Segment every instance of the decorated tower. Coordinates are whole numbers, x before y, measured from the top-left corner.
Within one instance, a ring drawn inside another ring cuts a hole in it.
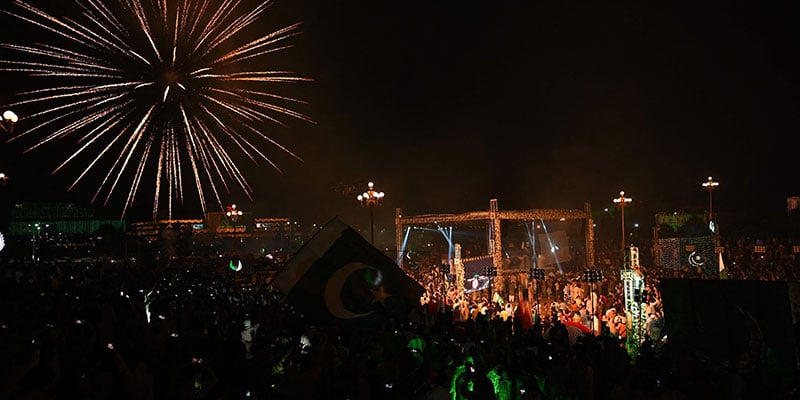
[[[646,320],[647,318],[645,306],[646,298],[645,280],[640,268],[638,247],[630,246],[626,249],[625,257],[626,261],[621,273],[621,278],[624,285],[624,295],[627,327],[626,344],[628,353],[633,359],[637,356],[641,344],[644,340],[646,332]]]

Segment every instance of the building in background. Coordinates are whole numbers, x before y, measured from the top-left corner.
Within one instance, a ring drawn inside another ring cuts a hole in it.
[[[78,261],[86,259],[97,260],[121,260],[137,258],[156,259],[191,257],[210,258],[234,255],[252,258],[267,257],[279,261],[296,250],[313,232],[313,226],[303,230],[298,222],[283,218],[256,217],[251,212],[243,212],[234,219],[221,212],[209,212],[204,219],[163,220],[128,223],[119,219],[106,219],[97,216],[92,208],[79,206],[69,203],[24,203],[11,206],[9,229],[4,233],[6,245],[2,255],[6,259],[39,261],[44,260]]]
[[[792,196],[787,198],[787,215],[792,216],[796,216],[800,211],[800,196]]]
[[[160,220],[131,223],[129,235],[139,241],[157,247],[158,256],[171,257],[225,257],[234,254],[244,257],[281,257],[296,250],[310,233],[303,230],[297,221],[292,221],[288,218],[267,218],[257,217],[249,212],[243,212],[234,219],[221,212],[208,212],[205,219]]]
[[[126,226],[124,220],[99,218],[91,208],[77,206],[70,203],[21,203],[10,206],[8,232],[5,233],[7,245],[2,256],[13,259],[37,261],[41,259],[57,260],[62,259],[78,259],[94,257],[104,253],[111,257],[120,257],[124,251],[124,245],[120,245],[117,249],[112,248],[114,243],[123,243]]]

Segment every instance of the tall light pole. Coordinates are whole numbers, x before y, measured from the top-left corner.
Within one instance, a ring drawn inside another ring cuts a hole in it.
[[[233,222],[234,237],[236,237],[236,223],[239,217],[242,216],[243,212],[242,211],[238,209],[236,204],[231,204],[233,205],[227,206],[226,216]]]
[[[375,245],[374,244],[374,207],[381,204],[382,200],[384,197],[384,192],[379,192],[374,190],[374,182],[368,182],[368,190],[362,194],[357,196],[357,200],[364,206],[369,208],[370,212],[370,228],[371,244]]]
[[[624,255],[626,238],[625,235],[625,207],[632,202],[632,198],[625,196],[625,191],[619,191],[620,196],[618,198],[614,198],[613,202],[619,205],[621,210],[621,218],[622,236],[622,240],[621,247]]]
[[[226,215],[233,223],[233,234],[235,242],[236,256],[230,260],[229,264],[229,268],[234,271],[240,271],[242,267],[241,263],[241,259],[238,254],[238,240],[236,236],[236,223],[241,215],[242,217],[243,212],[237,208],[236,204],[232,204],[231,206],[227,206]]]
[[[709,213],[708,222],[714,221],[713,210],[713,199],[712,192],[715,188],[719,186],[719,182],[714,181],[710,175],[705,183],[703,181],[702,186],[709,192]]]
[[[7,110],[2,113],[0,117],[0,128],[7,133],[12,133],[14,125],[18,120],[17,115],[13,111]],[[0,173],[0,184],[5,184],[9,178],[5,173]]]

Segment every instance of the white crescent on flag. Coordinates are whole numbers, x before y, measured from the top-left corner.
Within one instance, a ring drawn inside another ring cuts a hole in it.
[[[374,267],[358,262],[353,262],[345,265],[337,270],[333,274],[329,279],[325,287],[324,299],[328,311],[335,317],[341,319],[351,319],[363,317],[372,314],[372,312],[364,313],[355,313],[347,309],[342,302],[341,292],[348,277],[355,272],[362,269],[372,269],[377,271]]]

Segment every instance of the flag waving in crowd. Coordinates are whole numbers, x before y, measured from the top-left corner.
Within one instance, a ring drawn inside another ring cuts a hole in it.
[[[318,322],[338,324],[344,326],[363,329],[377,326],[388,318],[404,319],[412,308],[418,306],[424,288],[402,271],[393,260],[374,247],[353,229],[335,217],[307,242],[276,277],[275,284],[287,298],[288,302],[302,312]]]

